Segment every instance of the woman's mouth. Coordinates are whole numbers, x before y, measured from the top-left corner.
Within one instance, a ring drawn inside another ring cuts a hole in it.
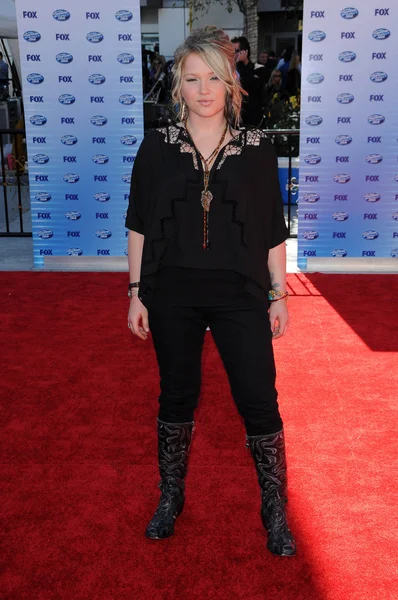
[[[213,100],[200,100],[199,103],[203,106],[208,106],[212,104]]]

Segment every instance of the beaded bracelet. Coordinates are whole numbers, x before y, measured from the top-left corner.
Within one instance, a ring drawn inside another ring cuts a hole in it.
[[[273,302],[286,298],[286,301],[288,301],[288,297],[289,295],[288,291],[284,292],[280,292],[272,289],[268,293],[268,301]]]

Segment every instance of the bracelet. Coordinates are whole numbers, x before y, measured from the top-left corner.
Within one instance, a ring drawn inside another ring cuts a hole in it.
[[[135,283],[130,283],[129,286],[129,290],[133,288],[139,288],[139,286],[140,282],[133,282]]]
[[[285,298],[288,302],[288,298],[289,294],[288,291],[284,292],[280,292],[276,290],[273,289],[268,292],[268,299],[270,302],[274,302]]]

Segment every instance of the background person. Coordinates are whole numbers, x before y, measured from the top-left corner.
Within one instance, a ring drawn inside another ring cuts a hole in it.
[[[286,228],[278,179],[277,159],[272,145],[264,133],[258,129],[237,131],[243,91],[236,75],[234,49],[227,35],[212,26],[192,33],[176,51],[173,69],[173,101],[179,112],[179,123],[149,133],[141,144],[133,167],[130,199],[126,221],[129,230],[128,249],[131,298],[127,324],[138,338],[147,341],[150,327],[159,367],[161,393],[159,397],[158,430],[158,452],[161,498],[145,534],[152,539],[161,539],[173,535],[175,519],[183,509],[185,498],[185,478],[194,424],[194,412],[198,402],[201,384],[201,354],[208,325],[226,368],[234,400],[245,425],[247,443],[255,462],[262,499],[262,521],[268,533],[268,550],[280,556],[295,555],[295,543],[286,520],[286,465],[283,423],[278,408],[272,341],[285,334],[288,323],[286,280]]]
[[[235,52],[236,68],[239,74],[241,87],[248,93],[243,101],[241,118],[244,125],[249,126],[260,126],[263,118],[263,114],[261,102],[261,98],[265,75],[265,71],[264,67],[255,70],[254,64],[250,59],[250,46],[248,40],[243,36],[232,39]]]

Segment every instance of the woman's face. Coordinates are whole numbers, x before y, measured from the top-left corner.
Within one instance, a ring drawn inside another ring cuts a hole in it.
[[[281,74],[279,73],[277,73],[273,75],[273,83],[278,84],[280,83],[281,79]]]
[[[197,53],[191,53],[185,59],[182,70],[182,95],[187,105],[189,110],[199,116],[207,118],[211,117],[223,110],[225,106],[226,86],[209,67]]]

